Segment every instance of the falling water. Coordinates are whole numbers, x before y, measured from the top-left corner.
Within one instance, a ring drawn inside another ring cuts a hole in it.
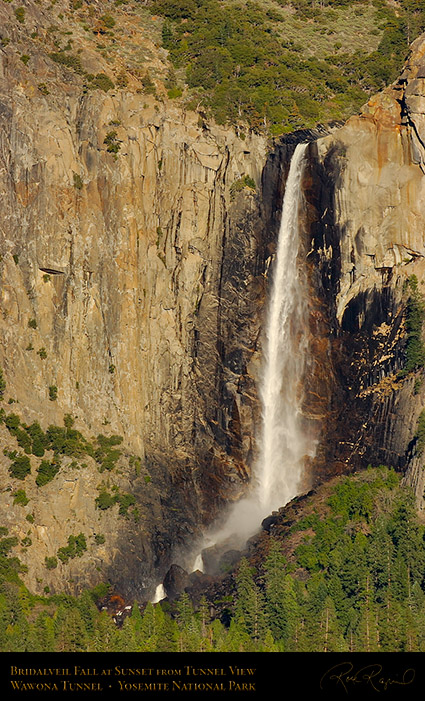
[[[276,257],[273,266],[273,274],[265,332],[263,356],[263,368],[259,389],[262,411],[262,420],[258,459],[250,492],[230,509],[224,524],[206,534],[200,550],[213,545],[224,543],[230,547],[243,547],[247,539],[257,531],[262,520],[274,510],[284,505],[300,492],[305,457],[314,455],[315,446],[304,432],[301,410],[303,397],[303,384],[308,356],[307,311],[306,291],[297,263],[299,248],[299,207],[301,200],[301,184],[306,144],[298,144],[291,161],[284,197]],[[193,554],[193,569],[203,570],[202,554]]]
[[[302,388],[308,347],[306,329],[307,308],[305,291],[297,265],[299,245],[299,208],[304,155],[307,144],[299,144],[294,152],[286,185],[267,322],[263,377],[259,388],[262,407],[262,432],[257,473],[259,502],[266,512],[285,504],[296,495],[300,484],[305,456],[308,449],[301,419]]]
[[[252,488],[248,495],[233,506],[223,526],[209,533],[204,542],[204,547],[230,539],[233,547],[243,545],[249,537],[257,531],[262,519],[272,511],[284,505],[299,493],[306,455],[314,455],[314,448],[303,430],[301,410],[303,395],[303,383],[308,355],[306,290],[297,263],[299,248],[299,207],[301,200],[301,181],[303,172],[306,144],[298,144],[291,161],[284,197],[276,257],[273,266],[273,275],[266,323],[263,354],[263,368],[259,389],[262,411],[262,421],[258,460],[255,467]]]
[[[151,601],[153,603],[157,603],[166,597],[166,593],[164,587],[162,583],[159,583],[156,588],[155,593]]]

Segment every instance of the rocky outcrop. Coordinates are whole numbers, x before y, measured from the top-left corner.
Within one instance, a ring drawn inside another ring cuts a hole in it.
[[[79,74],[54,62],[29,34],[33,22],[45,23],[44,9],[30,4],[24,29],[14,20],[10,7],[0,8],[5,27],[30,43],[32,71],[28,71],[11,42],[1,48],[0,99],[1,274],[0,362],[6,383],[4,404],[6,415],[13,410],[27,426],[37,420],[44,430],[50,425],[62,426],[65,414],[73,415],[76,428],[89,439],[99,434],[124,436],[123,448],[141,461],[130,466],[125,462],[108,475],[109,485],[136,496],[139,515],[137,525],[118,516],[118,506],[101,513],[94,505],[104,478],[88,458],[86,471],[70,471],[65,462],[55,480],[41,489],[34,482],[39,459],[32,456],[32,474],[22,483],[9,475],[10,457],[1,456],[3,510],[10,506],[10,494],[24,486],[31,505],[15,512],[9,534],[33,539],[21,554],[29,569],[27,579],[33,589],[56,588],[66,581],[69,589],[106,577],[123,592],[144,596],[169,567],[172,550],[185,547],[225,501],[239,496],[249,478],[254,439],[256,351],[264,292],[264,213],[261,208],[261,175],[268,143],[260,136],[237,137],[232,130],[206,124],[197,113],[180,109],[164,96],[159,99],[143,91],[129,74],[130,88],[88,90]],[[50,571],[44,568],[44,558],[53,556],[72,534],[94,535],[93,522],[107,540],[104,548]],[[111,72],[106,60],[91,50],[83,36],[81,60],[85,70]],[[18,448],[6,430],[4,440],[10,450]],[[25,518],[29,508],[35,520],[31,528]]]
[[[73,63],[47,23],[52,17],[37,3],[26,3],[26,24],[20,25],[8,3],[0,7],[2,26],[14,41],[1,40],[0,93],[1,281],[0,364],[6,384],[1,418],[15,413],[26,427],[38,421],[44,431],[72,415],[75,427],[94,447],[98,434],[123,436],[120,459],[100,472],[96,449],[74,457],[62,454],[58,474],[42,487],[35,480],[41,461],[55,456],[31,454],[31,473],[22,480],[10,473],[13,451],[23,452],[17,434],[0,425],[2,445],[0,506],[10,535],[19,539],[15,551],[27,566],[26,581],[34,591],[76,590],[106,579],[125,596],[146,599],[176,560],[185,565],[188,549],[225,502],[239,498],[249,481],[255,457],[259,410],[256,387],[259,371],[262,315],[269,268],[275,249],[285,177],[297,140],[311,140],[303,187],[305,200],[303,252],[310,286],[311,359],[304,406],[306,426],[318,443],[305,485],[372,463],[384,463],[405,471],[422,501],[424,474],[415,436],[417,419],[425,403],[421,369],[399,376],[405,364],[407,280],[416,274],[420,288],[425,279],[424,216],[424,40],[416,41],[401,80],[368,103],[362,114],[326,134],[291,134],[272,146],[259,134],[239,135],[168,99],[162,80],[167,69],[166,59],[123,12],[118,22],[128,41],[138,41],[155,69],[154,96],[133,69],[118,80],[124,58],[111,43],[118,59],[114,69],[70,13],[67,20],[73,28]],[[81,532],[88,547],[53,567],[52,558]],[[102,489],[108,496],[100,509],[98,499]],[[53,12],[65,11],[67,4],[59,1]]]
[[[312,291],[311,329],[315,367],[310,406],[326,424],[313,469],[317,478],[373,464],[387,464],[406,471],[408,480],[415,474],[419,507],[423,508],[424,479],[415,439],[417,421],[425,401],[421,387],[424,368],[419,364],[413,372],[402,372],[406,362],[406,304],[409,293],[406,281],[414,276],[419,280],[418,293],[423,294],[425,246],[424,242],[425,216],[422,205],[425,194],[423,135],[425,42],[423,36],[413,44],[404,72],[396,83],[369,101],[360,115],[353,117],[340,129],[312,144],[310,148],[310,170],[305,185],[310,219],[309,236],[306,245]]]

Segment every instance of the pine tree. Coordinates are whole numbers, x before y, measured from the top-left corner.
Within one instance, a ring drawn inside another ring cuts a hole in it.
[[[297,599],[296,590],[293,578],[289,574],[284,577],[283,584],[282,612],[284,612],[285,622],[282,632],[281,638],[285,651],[295,651],[297,648],[297,630],[299,630],[299,623],[301,615],[301,611]],[[275,636],[275,640],[279,640],[279,637]]]
[[[414,581],[422,582],[425,565],[424,530],[423,526],[419,526],[412,493],[408,492],[403,492],[399,499],[388,526],[388,531],[392,539],[397,552],[398,564],[399,564],[398,573],[401,572],[400,562],[403,562],[405,567],[405,573],[402,577],[403,582],[402,586],[406,588],[406,596],[410,601],[411,591],[411,587]],[[402,583],[399,578],[399,585]],[[400,598],[401,592],[398,593]]]
[[[155,606],[149,601],[146,606],[141,621],[140,630],[138,633],[138,642],[142,651],[153,651],[155,648]]]
[[[195,652],[199,650],[200,644],[200,634],[193,608],[189,595],[184,591],[177,603],[177,618],[180,631],[179,636],[179,651]]]
[[[260,650],[263,652],[276,652],[283,651],[275,641],[271,632],[270,629],[267,629],[263,644],[261,646]]]
[[[287,562],[285,557],[282,552],[281,542],[272,540],[269,552],[264,565],[266,592],[266,602],[265,611],[268,625],[273,635],[274,639],[280,639],[288,637],[288,633],[287,612],[283,603],[285,592],[285,577]]]
[[[10,622],[10,613],[6,597],[4,594],[0,594],[0,651],[7,651],[6,638],[6,629]]]
[[[54,623],[52,617],[45,612],[41,612],[34,623],[30,627],[28,650],[31,652],[53,652],[55,649],[55,644]]]
[[[232,652],[246,652],[255,651],[256,646],[247,631],[247,627],[243,615],[240,615],[238,619],[232,619],[230,624],[225,646],[225,651]]]
[[[237,588],[237,598],[235,610],[235,618],[236,622],[242,625],[242,620],[246,631],[256,644],[264,637],[266,626],[266,622],[264,610],[264,599],[259,587],[255,584],[250,566],[246,558],[242,558],[236,578]]]
[[[227,644],[228,632],[224,626],[219,619],[215,619],[211,625],[211,637],[213,650],[217,652],[223,652],[227,651]]]
[[[319,652],[340,652],[347,651],[348,647],[341,630],[337,616],[334,603],[330,596],[327,596],[321,613],[319,629],[320,633],[320,645]]]
[[[210,617],[209,606],[205,596],[202,596],[197,614],[199,625],[200,638],[199,647],[199,652],[212,651],[213,647],[213,640],[212,629],[210,623]]]
[[[308,596],[305,608],[305,643],[307,643],[307,650],[312,652],[323,651],[322,622],[322,614],[328,594],[328,592],[323,573],[314,573],[308,582],[307,587]]]
[[[400,652],[404,651],[406,642],[406,619],[401,609],[399,604],[394,598],[391,591],[387,590],[385,594],[384,599],[379,609],[379,637],[381,649],[385,652]]]
[[[56,651],[63,652],[80,652],[86,650],[87,636],[85,625],[79,610],[76,606],[68,607],[60,605],[56,613],[54,623],[55,643]]]
[[[384,600],[386,591],[391,588],[394,557],[394,546],[391,538],[387,530],[387,520],[381,517],[376,523],[370,539],[370,543],[366,555],[368,570],[372,576],[373,587],[375,588],[377,600],[382,602]],[[370,580],[368,585],[371,586]]]
[[[137,636],[134,622],[131,617],[127,617],[124,622],[120,631],[119,632],[119,651],[126,652],[135,652],[139,651],[139,647],[137,643]]]
[[[155,630],[153,638],[154,638],[154,648],[156,652],[178,652],[178,644],[179,630],[176,622],[171,619],[171,617],[164,612],[160,604],[155,606]]]
[[[98,614],[98,610],[94,602],[93,597],[90,591],[84,591],[79,597],[76,604],[83,620],[87,632],[90,636],[94,630],[95,624]]]
[[[127,620],[131,620],[131,625],[132,635],[134,639],[131,643],[134,647],[135,650],[140,650],[142,646],[143,636],[143,620],[141,612],[137,602],[134,602],[132,608],[131,614],[129,618],[126,618],[124,624]],[[129,626],[127,630],[130,630]]]
[[[98,616],[95,623],[95,629],[90,641],[90,651],[101,652],[115,652],[119,651],[120,645],[120,639],[119,632],[115,624],[106,611],[102,611]]]
[[[9,624],[6,630],[6,649],[10,652],[24,652],[28,651],[28,645],[30,633],[29,623],[25,617],[22,614],[13,624]]]
[[[345,630],[343,630],[345,640],[347,641],[348,649],[351,653],[355,651],[355,633],[358,626],[359,625],[360,615],[359,611],[352,606],[347,610],[346,623]]]
[[[364,591],[364,597],[361,603],[359,620],[354,637],[354,652],[374,652],[379,650],[380,644],[379,640],[378,617],[378,607],[374,601],[373,590],[370,584],[371,577],[367,575]]]

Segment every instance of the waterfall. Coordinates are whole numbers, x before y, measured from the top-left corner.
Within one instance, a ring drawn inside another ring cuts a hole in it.
[[[261,521],[274,510],[286,504],[299,493],[306,456],[314,456],[315,446],[304,431],[302,415],[303,387],[308,356],[308,343],[307,322],[308,312],[306,287],[297,264],[299,249],[299,206],[302,198],[301,188],[306,144],[298,144],[293,155],[287,179],[282,209],[276,257],[272,266],[272,277],[264,336],[262,372],[260,380],[259,393],[262,408],[258,458],[256,462],[250,493],[232,506],[225,518],[224,524],[210,530],[192,557],[192,570],[199,569],[203,571],[202,550],[210,546],[224,544],[227,549],[243,547],[249,537],[259,530]]]
[[[308,348],[306,329],[307,306],[305,289],[297,267],[297,259],[299,248],[299,208],[303,162],[306,144],[299,144],[294,152],[286,184],[268,313],[263,361],[263,375],[259,389],[262,407],[262,432],[257,473],[259,502],[266,512],[285,504],[296,495],[300,484],[305,456],[308,448],[301,420],[302,389]]]
[[[155,593],[152,599],[151,600],[152,603],[157,603],[161,601],[162,599],[166,598],[166,593],[164,587],[162,583],[159,583],[156,588]]]
[[[255,466],[253,482],[250,493],[232,507],[223,525],[206,536],[203,547],[219,543],[229,539],[232,547],[242,546],[258,529],[262,519],[272,511],[284,505],[299,493],[306,456],[313,456],[315,447],[304,433],[301,411],[303,396],[303,384],[308,356],[307,309],[307,292],[297,264],[299,248],[299,207],[301,200],[301,181],[303,172],[306,144],[298,144],[292,157],[284,195],[276,256],[272,268],[272,278],[264,337],[263,367],[259,388],[262,411],[262,422],[259,443],[259,456]]]

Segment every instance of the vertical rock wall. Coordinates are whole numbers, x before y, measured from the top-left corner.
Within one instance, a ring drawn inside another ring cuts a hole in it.
[[[423,366],[407,374],[402,372],[406,362],[406,331],[408,280],[416,275],[419,295],[425,294],[425,216],[423,205],[425,198],[424,153],[422,141],[425,83],[423,79],[425,44],[423,38],[414,42],[406,68],[399,81],[369,102],[359,116],[353,117],[340,129],[312,144],[310,150],[310,172],[305,182],[310,221],[310,238],[307,243],[312,295],[311,329],[316,347],[315,397],[310,400],[322,421],[323,429],[313,473],[316,480],[336,473],[365,467],[369,464],[386,464],[407,472],[405,478],[415,484],[419,507],[423,508],[423,460],[416,447],[417,422],[425,401],[422,385]]]
[[[261,174],[266,155],[266,140],[252,135],[242,140],[223,128],[202,126],[194,113],[158,105],[152,98],[123,91],[82,93],[64,84],[55,95],[44,96],[29,83],[18,82],[14,64],[4,59],[0,102],[1,274],[0,362],[6,382],[5,411],[15,411],[25,423],[62,426],[65,413],[75,417],[75,426],[86,436],[115,433],[124,437],[125,449],[139,455],[157,493],[142,498],[143,526],[133,526],[139,545],[132,545],[129,559],[128,523],[104,524],[113,543],[99,568],[124,588],[137,590],[152,577],[152,567],[166,568],[173,547],[187,545],[201,524],[212,520],[223,501],[238,497],[249,477],[250,456],[253,450],[256,405],[255,359],[264,291],[264,225],[261,207]],[[54,518],[69,524],[62,533],[53,533],[52,514],[44,513],[37,549],[24,554],[34,578],[34,563],[52,555],[87,519],[88,501],[92,505],[101,476],[88,472],[72,477],[74,504],[62,500]],[[32,475],[21,485],[8,475],[9,458],[1,456],[4,481],[12,490],[24,485],[37,511],[38,492]],[[137,551],[144,553],[143,578],[134,566]],[[129,483],[125,472],[126,490],[141,494],[144,484]],[[64,488],[65,474],[54,483],[58,491]],[[57,387],[57,399],[50,399],[51,387]],[[43,578],[57,575],[43,571]]]

